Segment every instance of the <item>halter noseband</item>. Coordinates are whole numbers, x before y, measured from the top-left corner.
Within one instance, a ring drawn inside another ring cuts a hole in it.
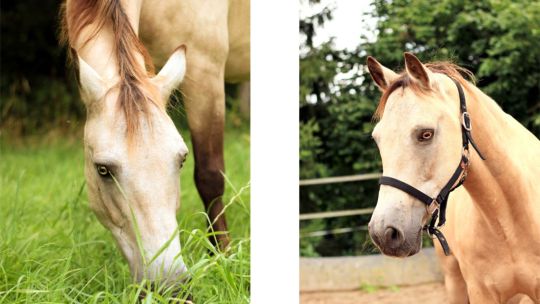
[[[469,165],[469,142],[484,161],[485,159],[474,142],[471,133],[472,127],[470,115],[467,111],[465,96],[462,87],[458,81],[452,79],[456,85],[459,93],[461,120],[462,142],[462,156],[459,165],[450,179],[435,198],[433,198],[414,187],[404,182],[394,178],[386,176],[382,176],[379,181],[379,185],[388,185],[399,189],[416,198],[426,205],[429,212],[431,212],[431,220],[429,224],[423,227],[430,236],[435,235],[439,241],[446,255],[450,255],[450,249],[444,236],[438,228],[445,224],[446,220],[446,211],[447,203],[450,192],[462,185],[466,178]]]

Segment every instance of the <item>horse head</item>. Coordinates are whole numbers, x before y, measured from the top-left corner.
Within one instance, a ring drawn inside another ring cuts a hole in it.
[[[90,206],[102,224],[110,230],[127,261],[136,280],[148,279],[152,281],[172,281],[185,278],[186,267],[181,257],[177,226],[176,213],[180,203],[179,173],[188,152],[187,146],[165,110],[169,96],[182,80],[185,73],[185,48],[179,48],[172,55],[160,72],[154,78],[145,74],[134,77],[128,73],[120,73],[120,77],[132,77],[128,79],[105,79],[79,56],[79,67],[81,91],[87,111],[87,118],[84,131],[85,161],[85,173],[87,182]]]
[[[379,120],[373,131],[372,135],[378,146],[382,160],[384,176],[390,176],[411,186],[429,197],[436,198],[451,180],[463,153],[460,107],[460,97],[453,78],[465,83],[456,67],[448,63],[422,64],[413,54],[405,53],[405,71],[399,74],[383,66],[372,57],[368,57],[368,68],[373,79],[383,93],[376,114]],[[371,238],[384,254],[401,257],[413,255],[420,251],[421,245],[422,228],[426,225],[433,211],[431,207],[436,206],[422,201],[398,187],[387,185],[381,182],[377,204],[368,227]]]

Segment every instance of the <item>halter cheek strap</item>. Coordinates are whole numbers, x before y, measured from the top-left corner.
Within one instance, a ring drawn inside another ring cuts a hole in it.
[[[456,85],[458,90],[460,102],[460,109],[462,124],[461,128],[462,130],[462,139],[463,149],[468,152],[468,143],[472,143],[471,144],[482,160],[487,160],[480,151],[478,147],[474,141],[471,134],[472,130],[472,125],[470,115],[467,111],[466,105],[466,101],[463,89],[459,82],[454,79],[452,79]]]
[[[462,87],[457,80],[452,79],[456,85],[458,90],[460,102],[460,109],[462,121],[461,129],[462,131],[462,156],[459,164],[449,180],[437,196],[433,198],[414,187],[404,182],[394,178],[386,176],[381,177],[379,181],[379,185],[387,185],[399,189],[416,198],[427,206],[427,210],[431,212],[431,220],[429,224],[423,227],[431,237],[433,234],[439,241],[446,255],[450,255],[450,249],[444,236],[438,228],[445,224],[446,220],[446,208],[450,192],[463,184],[467,175],[467,170],[469,166],[469,142],[484,161],[485,159],[472,138],[472,127],[470,115],[467,111],[465,96]]]

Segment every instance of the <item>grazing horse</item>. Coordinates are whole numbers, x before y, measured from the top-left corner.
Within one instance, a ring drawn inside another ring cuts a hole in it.
[[[223,209],[224,177],[223,139],[225,102],[224,83],[249,79],[249,0],[213,1],[199,0],[167,1],[149,0],[142,1],[98,0],[67,0],[63,7],[63,37],[71,50],[72,59],[78,64],[81,95],[87,110],[87,118],[84,131],[85,169],[90,206],[102,224],[111,231],[129,264],[132,275],[138,282],[144,278],[154,281],[167,282],[182,281],[186,276],[186,267],[181,258],[176,216],[180,202],[179,171],[189,151],[166,111],[167,103],[172,90],[182,89],[191,134],[195,159],[195,182],[215,232],[210,241],[225,250],[229,242]],[[153,61],[163,67],[156,76],[153,71]]]
[[[440,245],[435,242],[444,273],[446,287],[450,303],[508,303],[521,297],[522,301],[540,303],[540,188],[537,183],[540,176],[540,141],[513,118],[507,114],[488,96],[462,77],[463,73],[473,76],[469,72],[450,63],[441,62],[423,65],[413,54],[405,53],[405,71],[398,75],[369,56],[367,64],[372,78],[383,93],[375,115],[379,120],[372,134],[379,148],[383,165],[383,175],[390,178],[382,179],[377,204],[369,224],[369,233],[374,242],[385,255],[404,257],[416,254],[421,248],[422,228],[430,223],[430,215],[443,216],[444,195],[438,196],[448,184],[448,189],[455,188],[450,197],[447,211],[448,221],[437,236],[441,244],[450,246],[451,253],[444,255]],[[421,201],[422,194],[433,199],[433,203]],[[469,143],[475,148],[468,152]]]

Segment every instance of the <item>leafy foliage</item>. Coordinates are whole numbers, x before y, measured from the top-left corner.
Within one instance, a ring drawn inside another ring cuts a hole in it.
[[[0,22],[1,36],[0,51],[1,55],[0,92],[0,129],[12,135],[26,135],[38,133],[47,133],[51,130],[67,133],[80,128],[85,115],[84,105],[80,100],[76,74],[74,70],[66,64],[66,49],[60,46],[57,38],[60,24],[59,12],[62,1],[21,0],[0,2],[1,8],[1,15]],[[236,92],[238,88],[228,85],[227,90],[228,95],[226,100],[227,110],[232,113],[231,117],[233,125],[239,125],[245,123],[245,118],[240,115],[239,102]]]
[[[66,54],[64,49],[60,48],[56,37],[59,20],[58,16],[60,1],[46,1],[26,0],[24,1],[3,1],[1,5],[2,17],[0,21],[1,27],[1,66],[2,72],[0,78],[0,127],[8,129],[11,133],[24,134],[34,130],[39,130],[46,126],[53,126],[63,128],[71,128],[70,123],[84,117],[84,107],[78,100],[78,91],[75,76],[66,69]]]
[[[397,71],[403,63],[403,51],[412,51],[423,61],[450,60],[471,70],[479,79],[478,86],[500,104],[502,108],[538,136],[540,132],[540,3],[536,1],[479,1],[445,0],[436,2],[427,0],[374,0],[372,13],[357,18],[376,18],[376,28],[365,28],[378,34],[374,42],[365,37],[358,37],[359,45],[355,50],[338,50],[333,47],[332,39],[318,47],[302,42],[300,60],[300,169],[301,179],[378,172],[381,168],[378,150],[370,138],[373,127],[372,115],[380,94],[364,67],[367,55],[374,56],[385,65]],[[301,187],[300,192],[300,213],[371,207],[375,205],[378,188],[375,181]],[[301,240],[301,253],[308,255],[336,255],[372,252],[365,233],[350,233]],[[308,221],[300,223],[302,231],[325,230],[366,225],[370,216],[361,216]],[[301,20],[300,29],[306,41],[312,41],[318,27],[323,26],[325,22],[318,22],[313,31],[306,31]],[[331,12],[323,7],[318,18],[315,14],[309,18],[322,21],[331,19]]]
[[[460,65],[470,69],[479,79],[478,86],[500,104],[504,110],[516,118],[536,134],[540,134],[540,126],[537,122],[540,116],[540,2],[527,0],[515,1],[469,1],[447,0],[435,3],[427,0],[404,1],[379,1],[374,2],[374,17],[380,18],[377,27],[379,33],[378,40],[374,43],[360,46],[359,50],[381,59],[384,65],[395,67],[401,60],[402,52],[406,50],[416,52],[422,60],[451,59]]]

